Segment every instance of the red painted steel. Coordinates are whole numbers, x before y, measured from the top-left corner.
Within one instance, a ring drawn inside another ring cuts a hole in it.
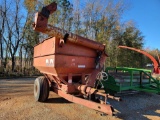
[[[86,106],[86,107],[94,109],[105,113],[109,115],[113,115],[113,113],[114,111],[112,106],[110,105],[96,103],[91,101],[76,97],[72,95],[68,94],[66,94],[60,90],[56,89],[53,90],[60,96],[63,97],[69,101],[79,104]]]
[[[48,21],[48,18],[43,15],[42,12],[39,12],[35,14],[35,22],[33,24],[33,29],[36,31],[38,31],[46,34],[53,37],[53,36],[58,38],[63,39],[64,39],[66,35],[67,36],[65,40],[69,41],[76,44],[88,47],[94,49],[102,51],[106,50],[105,49],[105,45],[98,43],[92,40],[90,40],[86,38],[80,36],[72,33],[69,33],[65,30],[49,25],[47,25]],[[56,9],[55,5],[56,6],[57,4],[56,3],[52,3],[52,6],[54,6],[49,8],[53,8],[52,12],[50,14],[54,12]],[[51,9],[50,10],[51,12]]]
[[[82,46],[78,46],[75,44],[69,42],[62,47],[59,47],[59,39],[58,39],[54,37],[49,39],[48,39],[39,44],[34,47],[34,66],[38,69],[43,73],[49,73],[54,75],[63,74],[75,73],[76,74],[80,73],[91,74],[96,67],[95,60],[97,56],[96,50]]]
[[[59,95],[72,102],[78,103],[88,107],[105,113],[111,115],[113,114],[113,109],[111,105],[106,105],[107,98],[107,94],[98,94],[96,89],[93,88],[96,79],[96,75],[102,70],[104,62],[105,62],[107,55],[105,52],[105,45],[92,40],[87,39],[83,37],[68,32],[59,28],[54,27],[47,24],[49,15],[55,11],[57,7],[56,8],[56,3],[52,3],[52,4],[47,6],[43,8],[41,12],[35,14],[35,22],[33,25],[33,30],[41,32],[53,37],[51,37],[45,40],[34,47],[34,60],[33,65],[42,73],[43,73],[51,85],[51,88]],[[92,94],[98,95],[98,98],[101,104],[97,103],[74,96],[78,94],[80,97],[84,97],[90,99],[90,95],[95,96]],[[103,100],[100,98],[105,98]]]
[[[74,55],[81,56],[92,57],[96,57],[97,55],[96,50],[94,50],[90,48],[80,45],[79,44],[77,48],[77,45],[73,43],[68,41],[68,42],[61,47],[59,44],[60,40],[60,39],[56,37],[52,37],[47,39],[46,39],[42,42],[38,44],[34,47],[34,57],[42,56],[47,55],[56,54],[71,55],[69,56]],[[39,52],[39,49],[41,49],[41,52]],[[78,49],[78,53],[77,51]]]
[[[160,63],[160,57],[157,50],[156,51],[157,56],[158,60],[159,65]]]
[[[124,48],[132,50],[140,53],[146,56],[153,62],[154,68],[153,72],[157,74],[160,74],[159,64],[158,63],[155,58],[148,53],[142,50],[130,47],[124,46],[117,46],[120,48]]]

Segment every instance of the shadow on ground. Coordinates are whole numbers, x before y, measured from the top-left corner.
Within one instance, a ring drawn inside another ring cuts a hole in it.
[[[57,97],[59,98],[50,98],[44,103],[61,103],[59,104],[66,103],[73,103],[63,98]]]

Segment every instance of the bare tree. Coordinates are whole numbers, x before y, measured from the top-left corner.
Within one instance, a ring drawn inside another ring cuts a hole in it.
[[[15,65],[15,57],[17,53],[17,51],[19,47],[20,42],[23,40],[25,32],[26,18],[24,18],[24,16],[22,12],[20,12],[24,9],[21,9],[22,4],[22,0],[17,0],[11,1],[3,0],[4,2],[5,3],[3,9],[2,7],[2,11],[4,15],[5,23],[6,28],[4,32],[3,37],[5,43],[8,47],[10,56],[11,56],[12,64],[12,71],[14,71]],[[8,9],[8,10],[6,9],[7,7]],[[11,4],[8,4],[9,3]]]
[[[8,57],[7,59],[8,56],[7,55],[8,48],[8,44],[5,45],[4,42],[3,35],[5,31],[5,17],[7,13],[9,10],[10,9],[6,6],[7,2],[6,0],[5,1],[1,1],[0,4],[0,19],[1,17],[0,22],[0,51],[1,65],[3,65],[3,72],[6,67]],[[4,55],[5,53],[5,57]]]

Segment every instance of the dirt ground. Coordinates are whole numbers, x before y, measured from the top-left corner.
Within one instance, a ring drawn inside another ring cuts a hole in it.
[[[50,92],[50,93],[48,101],[44,103],[35,102],[33,95],[33,86],[34,80],[35,78],[20,78],[18,79],[0,79],[0,120],[19,120],[23,119],[28,120],[120,120],[118,119],[127,120],[160,120],[160,95],[153,94],[149,93],[140,93],[132,95],[129,95],[121,97],[123,101],[119,102],[113,100],[109,100],[109,103],[114,107],[117,112],[116,116],[100,116],[96,111],[80,105],[73,103],[69,102],[55,94],[56,93]]]

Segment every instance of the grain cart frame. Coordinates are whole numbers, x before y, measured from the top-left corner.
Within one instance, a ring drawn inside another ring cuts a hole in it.
[[[49,89],[51,89],[60,96],[72,102],[80,104],[107,114],[109,115],[113,115],[114,110],[112,106],[107,103],[107,99],[110,98],[118,100],[120,98],[116,98],[107,94],[101,93],[96,89],[94,88],[96,79],[96,75],[103,69],[103,65],[106,59],[107,55],[105,52],[105,45],[99,43],[82,37],[66,31],[59,28],[48,25],[48,19],[50,14],[56,11],[57,6],[58,5],[54,2],[49,5],[43,8],[41,12],[36,13],[35,18],[35,22],[33,25],[33,30],[44,33],[52,37],[45,40],[34,47],[34,60],[33,65],[45,76],[36,78],[34,86],[34,94],[36,101],[44,102],[48,98],[49,94]]]

